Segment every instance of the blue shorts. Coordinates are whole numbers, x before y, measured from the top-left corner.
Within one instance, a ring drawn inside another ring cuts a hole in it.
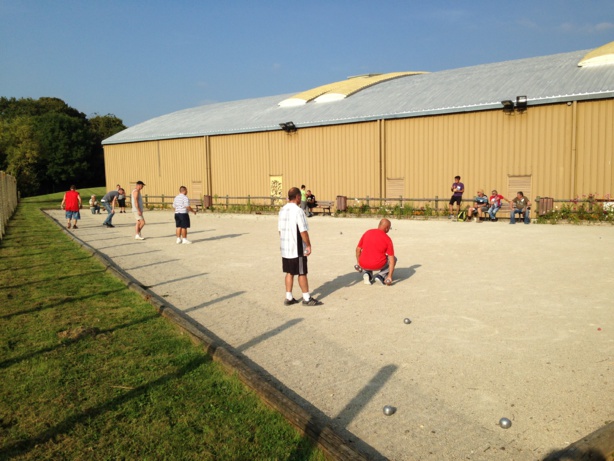
[[[186,229],[190,228],[190,218],[188,214],[189,213],[175,213],[175,218],[176,228],[181,228]]]
[[[69,220],[73,219],[76,220],[80,220],[80,211],[66,211],[66,219]]]

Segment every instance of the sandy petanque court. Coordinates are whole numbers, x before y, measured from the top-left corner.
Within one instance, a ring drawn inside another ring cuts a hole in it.
[[[317,216],[309,219],[313,253],[309,260],[309,281],[312,294],[325,303],[321,307],[283,306],[284,289],[276,216],[207,214],[191,215],[190,245],[176,245],[172,211],[146,212],[145,241],[135,241],[132,213],[115,215],[113,230],[102,226],[104,215],[93,216],[85,209],[78,229],[70,232],[110,258],[138,281],[193,318],[281,382],[292,396],[351,440],[372,459],[413,460],[534,460],[563,448],[614,420],[614,279],[614,226],[587,226],[452,222],[446,219],[425,221],[392,219],[391,237],[399,260],[393,286],[365,285],[353,267],[355,246],[364,231],[377,225],[378,218],[341,218]],[[503,416],[513,421],[509,430],[497,426]],[[382,410],[385,405],[396,407],[396,413],[387,417]],[[63,211],[48,212],[63,225]],[[295,298],[301,294],[295,283]]]

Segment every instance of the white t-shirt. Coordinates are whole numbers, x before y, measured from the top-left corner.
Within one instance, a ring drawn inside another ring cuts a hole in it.
[[[307,219],[303,210],[293,202],[288,203],[280,210],[278,222],[278,229],[280,233],[280,242],[281,254],[283,258],[292,259],[304,255],[305,246],[300,235],[301,232],[308,231]],[[301,243],[300,254],[298,244],[299,240]]]
[[[184,194],[178,194],[174,199],[173,204],[173,208],[174,208],[176,213],[187,213],[187,208],[189,205],[189,198]]]

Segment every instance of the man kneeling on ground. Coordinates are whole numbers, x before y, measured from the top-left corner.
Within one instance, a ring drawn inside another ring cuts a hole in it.
[[[391,285],[394,271],[397,260],[394,254],[394,249],[392,241],[387,234],[390,230],[391,224],[389,220],[384,218],[379,223],[377,229],[372,229],[365,232],[358,243],[356,250],[357,265],[354,266],[359,273],[364,271],[363,278],[365,284],[370,285],[375,281],[381,284]],[[378,275],[373,276],[373,271],[379,271]]]

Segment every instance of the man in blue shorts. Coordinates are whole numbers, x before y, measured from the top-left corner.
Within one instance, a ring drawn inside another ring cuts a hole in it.
[[[189,212],[193,212],[196,216],[196,212],[190,205],[189,199],[187,196],[187,189],[185,186],[181,186],[179,190],[180,194],[176,196],[173,202],[173,207],[175,210],[175,216],[177,244],[191,244],[192,242],[187,239],[187,229],[190,228],[190,221]]]
[[[70,229],[71,227],[71,219],[75,222],[72,226],[73,229],[78,229],[77,222],[80,218],[80,209],[82,205],[82,201],[79,192],[76,191],[76,186],[71,185],[69,191],[66,192],[61,203],[61,208],[65,209],[66,213],[67,224],[67,228]]]
[[[278,222],[278,229],[280,237],[282,261],[282,266],[285,276],[286,297],[283,304],[289,306],[300,302],[292,297],[294,277],[298,275],[298,282],[301,289],[303,298],[302,302],[303,306],[316,306],[324,304],[310,295],[307,274],[307,259],[311,252],[311,245],[308,232],[308,227],[305,212],[298,206],[301,202],[301,190],[295,186],[288,191],[288,203],[280,210]]]

